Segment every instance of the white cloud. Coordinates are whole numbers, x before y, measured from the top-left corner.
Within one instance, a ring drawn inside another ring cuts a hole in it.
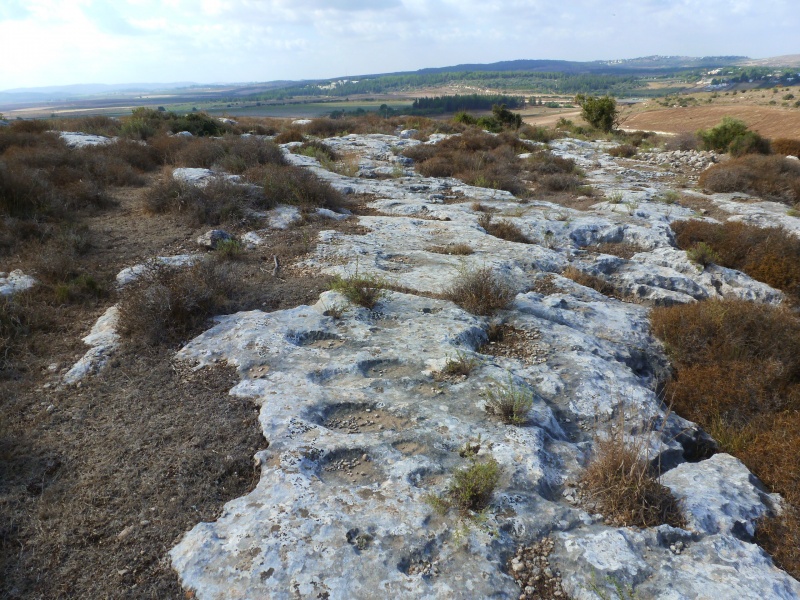
[[[0,64],[0,88],[91,81],[117,82],[143,80],[247,81],[261,79],[296,79],[414,69],[451,64],[529,58],[559,58],[577,60],[632,57],[653,54],[745,54],[757,57],[800,52],[795,42],[800,16],[786,0],[644,0],[635,1],[579,0],[571,3],[537,0],[253,0],[0,0],[0,55],[8,58]]]

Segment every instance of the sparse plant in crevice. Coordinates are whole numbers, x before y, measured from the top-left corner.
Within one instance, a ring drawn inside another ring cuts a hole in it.
[[[618,527],[632,526],[651,527],[667,524],[677,528],[686,524],[678,503],[670,491],[657,480],[660,474],[647,458],[647,437],[652,431],[631,441],[625,440],[624,423],[621,418],[619,426],[609,432],[607,437],[595,439],[593,455],[580,480],[582,500],[594,510],[604,515],[609,523]]]
[[[214,256],[222,260],[239,260],[244,256],[246,251],[244,246],[238,239],[226,239],[218,242],[214,250]]]
[[[502,469],[497,460],[491,457],[482,461],[473,455],[470,459],[470,465],[454,472],[446,492],[441,496],[429,496],[428,500],[438,512],[444,513],[451,508],[455,508],[463,515],[472,515],[480,513],[489,507],[495,490],[499,484],[502,474]]]
[[[513,242],[530,244],[531,240],[524,234],[516,224],[506,219],[494,221],[489,213],[482,213],[477,223],[490,235]]]
[[[340,293],[346,297],[352,303],[370,309],[374,308],[381,298],[385,296],[386,292],[386,282],[380,278],[373,275],[360,275],[356,272],[354,275],[346,277],[336,276],[330,284],[330,289]]]
[[[493,381],[485,393],[486,400],[485,409],[488,414],[499,417],[505,424],[520,426],[524,425],[528,419],[528,414],[533,404],[533,395],[532,391],[520,385],[515,384],[510,374],[508,381],[504,383]]]
[[[697,242],[696,244],[686,251],[687,258],[692,262],[704,268],[711,264],[716,264],[719,260],[719,256],[710,245],[705,242]]]
[[[469,312],[478,315],[489,315],[499,310],[507,308],[513,300],[516,294],[515,290],[504,278],[497,274],[489,267],[484,267],[472,270],[463,267],[451,286],[444,291],[444,296]]]
[[[456,243],[443,246],[433,246],[426,248],[427,251],[440,254],[465,256],[473,254],[474,252],[473,248],[468,244],[464,243]]]
[[[607,296],[613,296],[617,294],[616,288],[609,282],[602,278],[582,271],[572,266],[567,266],[561,274],[562,276],[572,280],[579,284],[592,289]]]
[[[440,377],[452,377],[467,376],[480,364],[478,360],[462,351],[458,351],[455,358],[449,357],[443,369],[437,375]]]

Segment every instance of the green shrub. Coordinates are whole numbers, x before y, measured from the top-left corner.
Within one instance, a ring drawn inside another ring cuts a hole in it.
[[[609,132],[617,127],[619,118],[619,110],[617,109],[616,100],[608,95],[600,97],[582,94],[578,94],[574,100],[582,109],[581,115],[588,123],[604,132]]]
[[[447,494],[449,502],[463,513],[480,512],[486,509],[491,502],[494,492],[500,481],[502,470],[498,462],[493,457],[484,462],[475,462],[471,465],[455,472],[448,488]]]
[[[719,259],[719,256],[710,245],[704,242],[699,242],[686,251],[687,258],[691,261],[703,267],[705,267],[713,263],[718,263]]]
[[[528,419],[528,414],[533,404],[533,395],[531,391],[521,386],[515,385],[510,375],[508,382],[504,384],[494,381],[492,386],[487,389],[485,410],[488,414],[499,417],[505,424],[520,426],[526,423]]]
[[[720,124],[708,130],[700,130],[697,134],[701,141],[703,150],[711,150],[719,152],[729,152],[737,156],[749,153],[769,154],[769,142],[754,132],[750,131],[743,121],[730,117],[724,117]]]
[[[346,277],[336,276],[330,284],[330,289],[340,293],[346,297],[352,303],[370,309],[374,308],[381,298],[385,296],[386,292],[385,288],[386,284],[382,279],[371,275],[359,275],[357,273],[352,276]]]

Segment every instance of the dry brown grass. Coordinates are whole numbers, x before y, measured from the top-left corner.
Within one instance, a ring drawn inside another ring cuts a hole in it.
[[[426,248],[427,251],[442,254],[464,256],[474,254],[474,249],[469,244],[463,243],[454,243],[443,246],[433,246]]]
[[[713,166],[702,173],[698,182],[700,186],[715,192],[741,192],[792,205],[800,201],[800,162],[788,159],[781,156],[767,156],[748,154]]]
[[[508,241],[529,244],[533,242],[521,231],[517,225],[507,219],[503,219],[496,221],[492,220],[492,216],[488,213],[482,213],[477,223],[489,234]]]
[[[611,283],[601,278],[582,271],[572,266],[567,266],[561,274],[562,276],[572,280],[581,285],[593,289],[598,292],[607,296],[613,296],[617,295],[617,290]]]
[[[771,146],[772,152],[779,155],[800,157],[800,140],[783,138],[779,138],[771,140]]]
[[[599,253],[611,255],[626,259],[632,258],[635,254],[646,251],[646,249],[634,243],[626,242],[603,242],[587,248]]]
[[[230,304],[235,284],[225,267],[212,261],[205,260],[185,268],[170,268],[154,264],[135,282],[127,288],[119,304],[119,331],[127,337],[152,345],[173,342],[196,330],[212,316],[224,312]]]
[[[601,513],[611,525],[618,527],[651,527],[666,524],[676,527],[685,527],[685,521],[678,504],[668,488],[658,482],[659,473],[645,457],[646,442],[625,442],[621,426],[606,438],[595,440],[593,456],[581,478],[583,501],[594,505],[593,509]]]
[[[757,539],[790,574],[800,575],[800,474],[797,457],[800,452],[800,321],[789,309],[740,301],[708,301],[701,303],[654,309],[650,317],[654,333],[663,340],[675,370],[673,378],[666,384],[666,394],[678,413],[720,436],[721,448],[740,458],[764,483],[771,491],[783,494],[788,508],[780,519],[764,521],[758,531]]]
[[[739,222],[730,221],[720,224],[692,220],[675,222],[671,225],[676,234],[676,240],[680,248],[688,250],[695,248],[700,244],[707,244],[714,252],[717,264],[742,271],[754,278],[783,291],[796,301],[800,299],[800,239],[781,228],[761,228]]]
[[[621,144],[612,148],[608,150],[609,155],[616,157],[627,158],[631,158],[637,155],[637,147],[633,145],[629,144]]]
[[[247,208],[270,208],[274,206],[274,202],[267,202],[263,195],[256,190],[219,178],[213,180],[203,187],[175,180],[171,176],[148,189],[144,197],[144,208],[150,213],[172,213],[180,215],[193,225],[215,225],[232,222],[242,218]]]
[[[496,274],[489,266],[472,270],[463,269],[451,286],[444,291],[445,298],[457,304],[472,314],[481,315],[488,315],[508,307],[516,296],[516,292],[510,284],[501,276]]]

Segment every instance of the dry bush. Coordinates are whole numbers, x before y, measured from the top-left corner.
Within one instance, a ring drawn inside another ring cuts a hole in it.
[[[222,178],[216,178],[203,187],[181,182],[170,177],[149,188],[144,196],[144,208],[149,212],[157,214],[164,213],[172,213],[181,215],[192,225],[216,225],[237,220],[243,216],[247,208],[269,208],[273,205],[267,203],[256,189],[234,183]]]
[[[698,185],[715,192],[741,192],[759,196],[765,199],[782,202],[792,205],[800,201],[800,162],[777,156],[764,156],[752,154],[743,156],[712,166],[701,174]]]
[[[509,241],[529,244],[533,242],[520,230],[518,226],[506,219],[502,219],[497,221],[492,220],[491,214],[483,213],[478,220],[478,224],[490,235]]]
[[[268,164],[244,172],[245,179],[263,188],[263,198],[260,202],[262,207],[270,207],[280,204],[286,204],[311,207],[325,207],[334,209],[345,204],[344,196],[328,183],[314,175],[311,171],[299,167]]]
[[[284,144],[292,142],[303,142],[304,138],[302,132],[297,128],[293,127],[283,131],[276,135],[274,139],[274,143],[279,144]]]
[[[122,125],[120,120],[101,115],[90,116],[58,119],[51,121],[53,130],[79,132],[110,137],[119,136]]]
[[[652,330],[663,341],[673,363],[674,374],[664,390],[677,412],[721,437],[724,448],[742,460],[769,489],[782,495],[786,503],[782,517],[764,520],[758,528],[756,538],[784,569],[797,578],[800,573],[800,475],[797,470],[797,457],[800,452],[800,319],[789,309],[740,301],[714,301],[654,309],[651,315]]]
[[[485,267],[473,270],[463,269],[450,287],[445,290],[444,294],[447,299],[457,304],[472,314],[481,315],[489,315],[506,308],[510,305],[516,295],[516,291],[505,279],[498,275],[490,267]]]
[[[629,144],[621,144],[610,149],[609,148],[608,154],[615,157],[627,158],[631,158],[637,155],[637,147],[633,145]]]
[[[771,141],[771,146],[773,153],[786,156],[791,156],[800,157],[800,140],[782,138],[778,138]]]
[[[614,296],[618,293],[615,287],[610,283],[604,279],[584,272],[572,266],[567,266],[561,274],[562,276],[572,280],[581,285],[593,289],[598,292],[607,296]]]
[[[682,132],[668,138],[664,145],[664,149],[667,151],[676,151],[674,150],[684,151],[697,150],[699,145],[699,140],[697,134],[690,132]]]
[[[596,505],[593,509],[603,514],[609,523],[617,527],[653,527],[666,524],[676,527],[685,527],[685,521],[678,504],[670,490],[658,482],[659,473],[645,457],[646,443],[641,441],[626,443],[621,426],[607,438],[595,440],[593,456],[581,478],[582,490],[582,501]]]
[[[402,151],[404,155],[414,160],[417,171],[427,177],[455,177],[470,185],[504,190],[519,196],[528,196],[528,188],[520,177],[522,164],[517,154],[528,150],[527,146],[516,137],[506,132],[495,136],[470,128],[461,135],[448,138],[434,145],[418,145]]]
[[[574,174],[551,174],[544,176],[539,180],[544,189],[551,192],[576,191],[582,186],[582,179],[578,176]]]
[[[541,150],[534,153],[525,161],[524,166],[527,178],[539,184],[543,191],[555,192],[574,191],[579,189],[583,182],[583,174],[572,159],[565,159],[557,156],[547,150]]]
[[[128,338],[150,345],[179,341],[194,332],[212,316],[224,312],[230,303],[235,285],[225,266],[212,261],[200,261],[189,267],[172,268],[154,264],[136,281],[125,288],[119,307],[119,331]]]
[[[520,138],[543,143],[547,143],[562,136],[557,130],[539,126],[524,124],[518,131]]]
[[[0,373],[4,373],[11,367],[11,361],[14,355],[18,338],[24,336],[27,330],[27,314],[19,298],[14,298],[6,296],[0,296]]]
[[[717,258],[713,261],[722,266],[743,271],[750,276],[781,290],[796,300],[800,299],[800,239],[781,228],[761,228],[743,223],[731,221],[720,224],[694,220],[674,222],[671,226],[676,234],[676,240],[679,247],[688,250],[705,243]]]

